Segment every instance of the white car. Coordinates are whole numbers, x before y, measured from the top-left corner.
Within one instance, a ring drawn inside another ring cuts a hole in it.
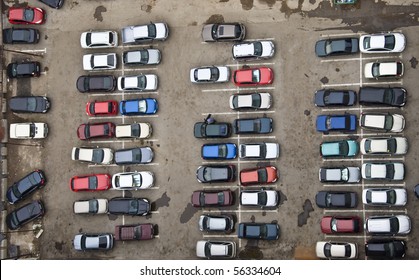
[[[117,60],[116,53],[109,53],[105,54],[87,54],[83,56],[83,69],[86,70],[90,71],[95,70],[101,70],[116,69],[117,64]]]
[[[212,215],[206,214],[200,216],[198,224],[199,230],[205,232],[220,232],[229,233],[233,230],[234,226],[234,220],[233,216],[224,214],[220,215]]]
[[[382,216],[374,216],[366,218],[364,226],[365,229],[368,233],[376,235],[405,235],[411,232],[411,221],[408,215],[400,214],[402,215]]]
[[[113,150],[109,148],[101,148],[73,147],[72,152],[72,160],[74,160],[93,163],[98,164],[111,164],[113,160]]]
[[[388,137],[386,138],[365,138],[361,140],[360,145],[360,150],[362,154],[367,155],[381,154],[396,155],[402,155],[406,154],[408,149],[408,145],[407,138],[403,137]]]
[[[235,94],[231,96],[229,102],[230,108],[235,110],[246,109],[268,109],[270,108],[272,103],[272,99],[271,94],[267,93],[251,93],[249,94]]]
[[[169,29],[167,23],[150,23],[145,25],[129,26],[122,28],[122,44],[143,43],[150,42],[154,40],[159,40],[163,41],[166,40],[169,34]]]
[[[196,243],[196,256],[200,258],[214,259],[225,258],[234,258],[236,255],[236,243],[232,241],[211,241],[201,240]]]
[[[152,91],[157,89],[158,87],[158,79],[157,75],[153,74],[138,74],[140,75],[130,76],[126,76],[118,77],[117,82],[117,84],[118,90],[123,91]]]
[[[379,163],[373,162],[375,163],[366,163],[362,164],[361,171],[361,175],[363,179],[370,180],[392,180],[399,181],[404,180],[405,169],[403,163],[393,163],[389,162],[385,163]]]
[[[123,56],[123,63],[126,65],[152,65],[159,64],[161,60],[161,52],[157,49],[141,49],[139,50],[127,51],[123,53],[122,58]]]
[[[405,48],[406,44],[406,40],[404,34],[397,32],[389,32],[387,33],[371,34],[361,35],[359,42],[359,48],[362,53],[397,53],[402,52]]]
[[[369,79],[373,78],[377,79],[382,78],[399,78],[403,76],[404,72],[404,64],[400,61],[387,61],[383,62],[374,62],[366,63],[364,67],[364,74],[365,78],[369,78]]]
[[[74,249],[78,251],[97,250],[109,250],[113,248],[114,236],[111,234],[107,233],[97,234],[93,234],[81,233],[74,236],[73,243]]]
[[[192,68],[190,71],[190,81],[193,83],[217,83],[228,82],[230,78],[230,69],[226,66],[202,66],[204,67]]]
[[[146,189],[152,187],[154,184],[154,175],[152,172],[144,171],[138,172],[126,172],[114,174],[112,177],[112,188],[118,190],[133,190]]]
[[[323,183],[355,183],[359,182],[361,178],[361,174],[360,169],[359,167],[330,167],[328,168],[320,168],[319,171],[319,181]]]
[[[342,242],[330,242],[320,241],[316,243],[316,254],[318,258],[327,259],[356,259],[358,255],[358,247],[356,243]]]
[[[268,143],[262,142],[264,143],[239,144],[239,157],[243,159],[275,159],[279,157],[280,151],[279,144],[277,143]]]
[[[240,193],[240,204],[243,206],[248,206],[269,207],[275,207],[278,205],[279,201],[279,196],[277,191],[261,189],[262,190],[242,190]]]
[[[75,214],[106,214],[108,211],[108,200],[106,199],[88,199],[90,200],[85,200],[75,201],[73,205],[73,210]]]
[[[14,123],[10,124],[9,132],[11,140],[12,139],[42,139],[47,137],[48,133],[48,125],[45,123]]]
[[[232,48],[233,59],[238,60],[244,60],[263,59],[267,59],[273,57],[275,52],[275,47],[273,42],[268,40],[262,40],[264,41],[243,42],[234,44]]]
[[[141,139],[148,138],[151,136],[152,132],[152,127],[150,123],[133,123],[131,124],[124,124],[116,125],[115,132],[115,136],[118,138],[137,138]]]
[[[362,128],[367,129],[385,132],[403,132],[405,125],[405,120],[404,116],[399,114],[383,113],[362,113],[359,119],[359,124]]]
[[[400,188],[370,188],[362,190],[362,198],[363,204],[367,205],[376,206],[404,206],[407,201],[407,193],[406,189]]]
[[[80,42],[82,48],[110,48],[118,46],[118,33],[114,31],[90,31],[86,32],[81,33]]]

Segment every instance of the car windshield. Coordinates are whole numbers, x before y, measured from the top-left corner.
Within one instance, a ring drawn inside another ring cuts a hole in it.
[[[115,64],[114,61],[114,56],[112,55],[108,55],[107,58],[107,62],[108,66],[113,66]]]
[[[225,200],[225,197],[223,192],[219,192],[217,195],[218,199],[218,203],[219,205],[223,205]]]
[[[349,146],[347,142],[348,141],[343,141],[339,143],[339,148],[341,156],[342,155],[348,155],[349,151]]]
[[[332,47],[332,43],[331,41],[327,41],[326,44],[325,51],[326,49],[326,54],[331,54],[333,51]]]
[[[131,132],[132,136],[138,137],[139,135],[140,137],[140,125],[136,123],[137,124],[132,124],[131,127]]]
[[[114,38],[114,34],[111,32],[108,33],[109,37],[109,41],[108,39],[109,45],[110,43],[111,45],[114,40],[113,36]]]
[[[153,38],[157,37],[156,36],[156,28],[154,24],[149,24],[148,27],[148,37]]]
[[[259,226],[260,232],[260,237],[262,238],[266,238],[267,234],[267,227],[263,226]]]
[[[146,64],[147,63],[149,59],[149,55],[148,51],[144,50],[140,50],[140,62],[144,64]]]
[[[349,172],[348,168],[345,168],[341,170],[341,180],[346,181],[349,179]]]
[[[369,178],[371,177],[371,165],[369,164],[368,163],[365,167],[365,175],[368,179]]]
[[[219,145],[218,152],[218,156],[221,158],[225,158],[227,155],[227,146],[225,145]]]
[[[385,38],[385,43],[384,48],[389,50],[393,50],[395,46],[395,36],[393,35],[386,35]]]
[[[90,113],[94,114],[95,112],[95,104],[93,101],[91,104],[90,102],[89,109]]]
[[[387,198],[386,202],[389,204],[395,204],[396,202],[396,192],[393,190],[389,190],[385,193],[387,194]]]
[[[99,239],[99,248],[101,248],[106,249],[108,245],[107,238],[104,236],[100,236]]]
[[[91,37],[92,33],[88,32],[86,35],[86,42],[87,46],[91,46],[92,44]]]
[[[141,162],[141,149],[133,149],[132,152],[132,160],[136,162]]]
[[[137,214],[138,208],[139,208],[138,201],[136,200],[131,200],[129,204],[129,206],[128,213],[133,215]]]
[[[393,127],[393,117],[390,115],[386,115],[385,117],[385,121],[384,128],[387,130],[391,130]]]
[[[384,93],[384,98],[383,102],[386,104],[392,104],[393,102],[394,97],[394,93],[392,89],[386,89]]]
[[[26,21],[33,21],[34,19],[34,11],[31,9],[26,9],[24,10],[24,14],[23,16]]]
[[[254,69],[252,72],[252,82],[254,83],[258,83],[260,80],[260,70],[258,69]]]
[[[252,107],[254,107],[259,108],[261,105],[261,98],[260,94],[253,94],[252,97]]]
[[[394,175],[394,165],[392,164],[387,164],[386,167],[386,178],[389,179],[393,179]]]
[[[397,139],[391,138],[387,140],[387,150],[388,152],[395,153],[397,148],[397,144],[396,140]]]
[[[261,168],[263,169],[258,169],[257,174],[258,172],[258,182],[267,182],[267,178],[268,176],[267,172],[265,168]]]
[[[147,84],[147,81],[145,76],[143,75],[141,75],[137,77],[137,84],[138,88],[143,89],[145,89]]]
[[[393,233],[397,233],[399,230],[399,223],[397,218],[395,217],[391,217],[390,219],[389,217],[390,227],[390,231]]]
[[[89,213],[97,213],[98,211],[98,201],[95,199],[93,199],[89,201]]]
[[[363,42],[364,48],[365,49],[369,49],[370,47],[370,43],[371,37],[366,37]]]
[[[93,153],[92,161],[97,163],[101,163],[103,161],[104,155],[104,151],[101,149],[95,149],[94,148]]]
[[[146,100],[140,100],[138,103],[138,109],[140,113],[146,113],[147,109],[147,104]]]
[[[266,205],[267,203],[267,193],[265,192],[259,192],[258,195],[258,204],[261,205]]]
[[[259,42],[254,42],[253,47],[254,45],[254,55],[259,56],[261,56],[263,51],[262,46],[263,45]]]
[[[219,69],[216,67],[212,67],[210,68],[211,76],[210,80],[215,81],[218,79],[219,75]]]
[[[37,129],[34,123],[31,123],[30,126],[29,133],[29,137],[33,138],[35,135],[37,131]]]
[[[30,111],[35,111],[36,109],[36,107],[37,103],[35,98],[28,98],[27,101],[27,110]]]
[[[212,180],[211,179],[211,175],[210,168],[204,168],[203,176],[206,181]]]
[[[337,219],[333,218],[331,220],[331,227],[332,231],[336,232],[337,230],[337,223],[338,225]]]
[[[379,67],[380,69],[379,64],[380,63],[374,63],[372,67],[372,74],[374,77],[378,77],[380,74]]]
[[[97,188],[97,177],[95,176],[90,176],[88,179],[88,188],[91,190],[93,190]]]
[[[365,151],[367,152],[371,151],[371,140],[367,139],[365,142]]]

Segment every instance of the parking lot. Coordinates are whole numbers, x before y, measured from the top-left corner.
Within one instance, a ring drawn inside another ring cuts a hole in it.
[[[211,5],[204,7],[194,1],[113,1],[67,1],[62,9],[56,10],[44,6],[47,12],[47,23],[38,27],[42,40],[36,45],[4,45],[3,69],[11,61],[29,59],[40,61],[43,70],[39,78],[4,81],[5,97],[28,94],[45,95],[51,99],[51,109],[47,114],[29,115],[5,113],[8,123],[28,121],[47,122],[50,130],[47,139],[39,141],[8,140],[8,185],[34,169],[44,169],[48,180],[47,186],[32,197],[42,199],[46,206],[46,214],[40,222],[44,233],[36,239],[31,223],[19,231],[8,234],[9,244],[20,245],[20,254],[31,254],[42,259],[196,259],[195,246],[198,240],[207,239],[236,241],[238,250],[237,259],[312,259],[315,242],[322,240],[356,242],[359,247],[359,259],[365,259],[364,243],[372,237],[365,232],[347,235],[323,235],[320,230],[320,219],[325,215],[358,215],[363,220],[372,215],[404,213],[412,218],[412,230],[409,235],[397,238],[408,242],[407,259],[419,259],[418,201],[412,190],[419,180],[416,165],[418,161],[418,96],[416,92],[418,71],[416,66],[419,49],[418,22],[419,6],[401,1],[379,1],[344,10],[332,6],[329,1],[255,1],[252,6],[249,1],[211,1]],[[195,173],[199,165],[216,163],[201,158],[201,145],[213,142],[229,142],[237,144],[264,142],[277,142],[280,146],[280,158],[273,161],[260,161],[237,159],[222,162],[236,165],[237,171],[251,167],[272,165],[278,167],[279,181],[265,187],[279,191],[280,201],[278,209],[255,209],[239,205],[239,193],[243,188],[239,182],[207,185],[197,182]],[[359,156],[348,159],[322,159],[319,154],[320,142],[341,139],[361,140],[366,137],[391,135],[363,130],[358,127],[356,133],[336,133],[322,134],[316,131],[316,116],[322,114],[360,114],[367,112],[398,112],[406,118],[406,130],[396,135],[408,138],[409,150],[405,156]],[[127,67],[122,64],[122,52],[141,47],[121,45],[111,50],[88,50],[80,48],[80,33],[89,30],[119,30],[128,25],[144,24],[150,22],[167,22],[170,31],[168,41],[142,45],[159,49],[163,55],[161,63],[152,67]],[[82,55],[102,52],[117,52],[118,69],[104,72],[119,76],[142,73],[159,75],[159,88],[152,92],[114,92],[107,94],[81,94],[75,87],[77,78],[88,73],[82,70]],[[322,59],[314,55],[314,44],[319,39],[354,36],[381,31],[402,31],[408,40],[406,50],[399,54],[358,54]],[[320,88],[358,89],[367,86],[401,86],[408,90],[407,104],[403,108],[359,106],[340,108],[316,108],[313,102],[314,92]],[[216,22],[243,22],[247,29],[246,40],[273,40],[277,51],[274,58],[264,61],[237,62],[232,59],[231,51],[232,43],[203,43],[201,37],[202,25]],[[360,202],[354,210],[322,210],[315,205],[315,194],[321,190],[340,190],[355,191],[360,199],[363,188],[381,186],[407,188],[408,202],[405,207],[366,207]],[[319,167],[346,166],[360,166],[367,162],[403,162],[406,167],[406,179],[398,183],[361,181],[352,185],[321,184],[318,179]],[[114,173],[134,171],[153,171],[156,179],[155,186],[150,189],[129,192],[112,190],[98,193],[75,193],[70,190],[69,181],[72,176],[95,173]],[[239,88],[231,82],[223,84],[193,85],[189,79],[190,68],[207,65],[227,65],[231,71],[245,67],[271,67],[275,73],[272,86]],[[158,227],[156,238],[150,241],[117,242],[111,252],[76,252],[72,245],[73,236],[79,232],[100,233],[113,233],[115,224],[155,223]],[[237,238],[237,230],[228,235],[203,233],[198,230],[198,218],[203,213],[228,213],[235,216],[236,224],[244,222],[272,222],[280,224],[281,234],[277,241],[256,241]],[[219,122],[232,123],[235,119],[266,116],[274,119],[274,132],[263,136],[236,135],[224,140],[203,140],[192,137],[194,124],[205,119],[209,113]],[[83,146],[122,149],[131,147],[150,146],[154,152],[153,162],[146,165],[92,165],[71,160],[71,148]],[[121,197],[145,197],[152,202],[151,215],[144,217],[106,215],[86,216],[73,214],[73,202],[80,199]],[[81,123],[107,121],[117,124],[149,121],[154,129],[151,138],[137,141],[114,139],[83,141],[77,139],[76,130]],[[94,100],[122,100],[140,97],[150,97],[158,99],[159,109],[156,115],[128,117],[119,115],[110,117],[88,117],[85,112],[86,102]],[[192,191],[203,189],[231,189],[235,196],[234,206],[219,209],[195,208],[190,204]],[[274,106],[264,111],[234,111],[229,108],[229,95],[256,91],[272,93]],[[401,60],[406,68],[402,79],[378,80],[364,79],[363,72],[364,63],[379,60]],[[388,20],[371,19],[386,10]],[[2,26],[10,26],[3,10]],[[412,19],[407,16],[398,21],[400,14],[413,14]],[[29,0],[28,4],[41,6],[36,1]],[[9,211],[16,207],[8,205]],[[15,1],[7,2],[10,7]]]

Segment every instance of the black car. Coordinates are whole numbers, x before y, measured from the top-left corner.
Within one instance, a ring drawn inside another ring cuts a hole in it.
[[[358,203],[357,193],[353,192],[345,191],[321,191],[316,194],[316,203],[318,207],[323,208],[356,208]]]
[[[110,92],[115,90],[117,81],[115,77],[112,75],[94,75],[96,76],[82,75],[84,76],[80,76],[77,80],[76,86],[79,92],[83,93],[92,92]]]
[[[365,247],[365,253],[368,258],[375,259],[400,259],[405,257],[406,251],[406,242],[401,240],[371,240],[366,242]]]
[[[233,129],[235,134],[264,134],[271,133],[273,130],[273,119],[271,118],[266,117],[263,117],[259,118],[239,119],[235,119],[233,123]]]
[[[354,54],[359,52],[359,38],[338,38],[332,39],[328,39],[320,40],[316,42],[315,47],[315,52],[318,57],[324,57],[338,55]]]
[[[124,215],[141,216],[148,215],[150,211],[150,203],[148,199],[142,198],[129,198],[118,197],[111,199],[108,203],[108,213],[116,215]]]
[[[15,96],[9,99],[9,107],[12,112],[19,113],[45,113],[49,110],[50,106],[50,101],[47,97],[41,96]]]
[[[197,122],[194,126],[194,136],[197,138],[225,138],[230,137],[231,133],[231,124],[223,122],[212,123],[202,122]]]
[[[3,43],[6,44],[35,44],[39,42],[40,34],[38,30],[37,29],[29,28],[6,28],[8,29],[3,29]]]
[[[31,61],[27,61],[29,62],[15,62],[8,64],[7,69],[7,74],[9,78],[17,78],[36,77],[40,77],[41,67],[39,62]]]
[[[132,164],[143,164],[150,163],[153,159],[154,155],[152,149],[149,147],[135,147],[137,148],[132,148],[122,149],[115,151],[115,162],[117,165]]]
[[[399,87],[393,87],[395,88],[387,87],[361,87],[359,93],[359,103],[363,105],[385,105],[397,107],[401,107],[405,105],[407,97],[407,92],[405,88]]]
[[[267,240],[276,240],[279,238],[280,234],[280,228],[278,224],[274,223],[240,223],[238,227],[238,238],[254,239]]]
[[[6,217],[6,223],[9,229],[13,230],[17,229],[35,219],[43,216],[45,212],[44,206],[42,202],[43,201],[34,201],[32,202],[27,204],[9,213]]]
[[[204,166],[199,166],[196,173],[197,180],[201,183],[224,182],[231,182],[235,181],[236,177],[236,167],[233,165],[202,165]]]
[[[58,9],[62,7],[64,3],[64,0],[38,0],[38,1],[47,5],[52,8]]]
[[[355,104],[356,102],[356,95],[355,91],[349,90],[321,89],[323,90],[316,90],[314,100],[315,106],[321,107],[330,106],[351,106]]]
[[[7,199],[10,204],[14,204],[22,200],[36,190],[46,185],[46,178],[44,172],[41,170],[35,170],[17,181],[13,185],[8,188],[6,195]]]

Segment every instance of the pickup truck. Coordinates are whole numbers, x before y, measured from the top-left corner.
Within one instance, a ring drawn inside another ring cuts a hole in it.
[[[122,28],[122,44],[131,44],[136,43],[149,42],[155,40],[160,40],[164,41],[168,36],[168,31],[169,33],[168,27],[166,23],[152,23],[145,25],[129,26]]]
[[[119,225],[115,226],[115,240],[127,241],[130,240],[148,240],[153,239],[154,235],[154,228],[153,224],[147,223],[148,224],[126,225]]]

